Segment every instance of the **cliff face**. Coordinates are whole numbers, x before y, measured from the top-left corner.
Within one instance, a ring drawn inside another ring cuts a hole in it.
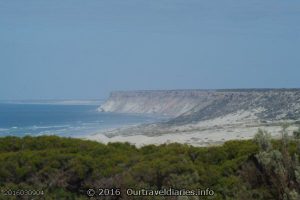
[[[99,109],[99,111],[109,112],[128,113],[154,114],[167,115],[174,117],[169,123],[183,124],[211,119],[233,113],[236,113],[242,111],[247,111],[252,113],[258,118],[263,120],[300,119],[300,89],[245,89],[239,90],[235,89],[233,90],[180,90],[158,91],[142,91],[120,92],[113,92],[108,99]]]
[[[99,111],[109,112],[128,113],[152,114],[156,114],[173,116],[177,116],[186,112],[190,110],[196,106],[200,106],[199,103],[203,106],[208,105],[211,101],[215,99],[212,91],[184,90],[172,90],[168,91],[141,91],[119,92],[112,92],[108,100],[99,108]]]
[[[196,122],[213,119],[224,116],[237,113],[243,113],[247,112],[249,116],[253,116],[261,121],[293,120],[300,120],[300,90],[252,90],[250,91],[222,92],[221,98],[215,100],[206,107],[202,108],[195,107],[195,108],[169,121],[168,123],[173,124],[187,124],[192,122]]]

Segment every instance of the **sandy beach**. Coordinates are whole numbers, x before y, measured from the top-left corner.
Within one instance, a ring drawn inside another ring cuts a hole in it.
[[[259,129],[267,130],[275,139],[281,137],[282,131],[282,124],[288,122],[282,121],[260,123],[253,113],[254,112],[238,112],[221,117],[196,123],[197,124],[191,124],[180,126],[163,126],[155,124],[136,126],[106,131],[92,134],[85,137],[85,139],[97,141],[104,143],[115,142],[128,142],[139,147],[152,144],[157,145],[177,142],[196,146],[205,146],[218,145],[230,140],[241,140],[252,139]],[[297,125],[290,125],[287,130],[291,136],[292,132],[297,129]],[[289,123],[293,124],[290,120]]]

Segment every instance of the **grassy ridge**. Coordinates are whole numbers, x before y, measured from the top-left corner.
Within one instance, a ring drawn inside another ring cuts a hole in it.
[[[43,190],[45,195],[35,199],[87,199],[85,191],[89,188],[119,188],[123,191],[127,188],[142,188],[161,189],[170,187],[180,189],[185,188],[190,189],[209,188],[215,191],[214,197],[201,197],[201,199],[281,199],[283,194],[287,193],[288,199],[290,199],[288,192],[278,190],[277,182],[273,180],[272,173],[264,170],[274,170],[260,161],[259,154],[265,152],[271,152],[271,150],[262,149],[259,142],[250,141],[230,141],[221,146],[201,148],[180,144],[172,144],[156,146],[152,145],[138,148],[127,143],[111,143],[106,145],[90,141],[52,136],[42,136],[38,137],[8,137],[0,138],[0,189],[36,189]],[[276,149],[280,152],[284,152],[287,156],[296,155],[297,149],[296,141],[290,141],[286,152],[283,148],[280,141],[274,141],[272,150]],[[291,174],[287,181],[294,181],[294,186],[287,186],[291,191],[299,189],[299,185],[295,180],[295,174]],[[128,197],[124,193],[119,197],[108,197],[105,199],[149,199],[144,197]],[[195,197],[155,197],[151,199],[198,199]],[[0,199],[29,199],[25,196],[13,197],[4,196],[2,191]]]

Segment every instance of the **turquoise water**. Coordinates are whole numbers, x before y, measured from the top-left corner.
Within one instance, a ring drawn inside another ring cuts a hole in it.
[[[136,115],[105,113],[97,112],[97,105],[54,105],[32,104],[14,104],[0,103],[0,136],[12,135],[16,136],[53,134],[63,136],[76,137],[96,132],[101,130],[137,124],[154,122],[158,119],[155,117]]]

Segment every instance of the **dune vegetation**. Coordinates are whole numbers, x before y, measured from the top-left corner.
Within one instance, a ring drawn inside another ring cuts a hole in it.
[[[21,192],[36,191],[34,199],[87,199],[86,191],[90,188],[120,188],[121,193],[116,196],[105,196],[100,199],[210,199],[218,199],[257,200],[276,199],[293,200],[300,199],[300,166],[299,162],[300,148],[300,131],[296,131],[293,137],[287,135],[284,128],[281,140],[271,140],[269,134],[260,129],[253,140],[235,141],[230,141],[221,146],[205,147],[195,147],[176,143],[158,146],[150,145],[138,148],[128,143],[110,143],[106,145],[97,142],[53,136],[25,137],[21,138],[15,137],[6,137],[0,138],[0,184],[1,190],[0,199],[30,199],[28,195],[17,195]],[[127,188],[160,190],[165,188],[186,189],[195,190],[208,188],[214,191],[214,196],[157,196],[153,197],[145,196],[127,196],[125,192]]]

